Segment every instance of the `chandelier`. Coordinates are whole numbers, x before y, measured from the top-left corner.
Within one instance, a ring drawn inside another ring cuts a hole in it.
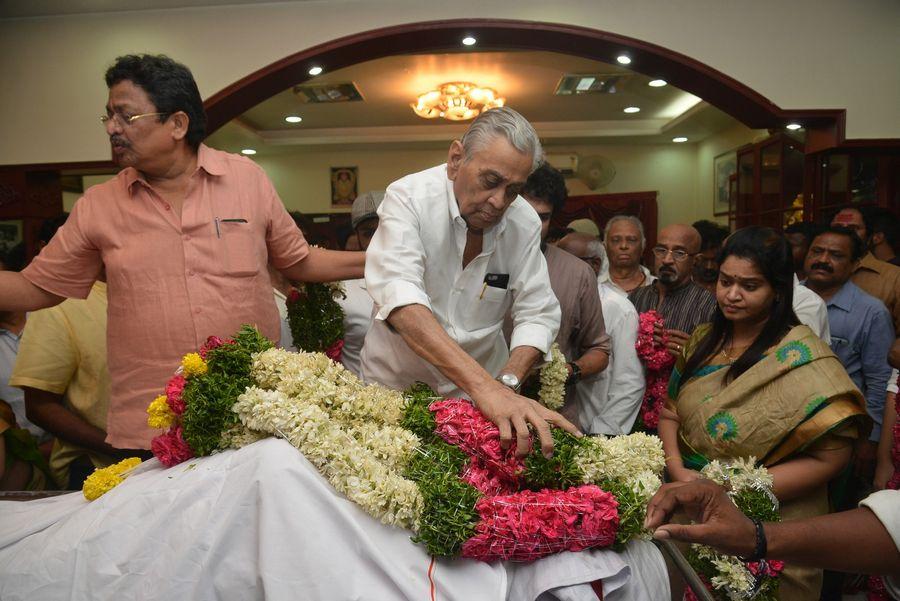
[[[451,82],[442,84],[436,89],[419,96],[416,103],[409,104],[418,116],[429,119],[440,118],[456,121],[461,121],[474,118],[482,112],[493,108],[505,106],[505,98],[499,96],[493,88],[480,87],[470,82]]]

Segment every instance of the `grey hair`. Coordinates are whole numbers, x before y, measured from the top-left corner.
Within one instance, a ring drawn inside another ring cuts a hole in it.
[[[609,232],[613,224],[620,221],[626,221],[631,223],[636,226],[640,233],[641,245],[642,249],[646,247],[646,239],[642,222],[637,217],[630,215],[617,215],[613,217],[606,223],[604,231],[604,240],[608,239]]]
[[[530,154],[532,158],[532,172],[538,168],[543,161],[544,153],[538,136],[532,125],[518,112],[506,106],[483,111],[471,124],[461,139],[462,144],[467,160],[475,152],[483,148],[496,136],[502,134],[515,149],[524,154]]]
[[[607,254],[603,242],[598,238],[596,238],[587,242],[586,252],[587,252],[586,256],[593,258],[600,258],[605,262],[607,258]]]

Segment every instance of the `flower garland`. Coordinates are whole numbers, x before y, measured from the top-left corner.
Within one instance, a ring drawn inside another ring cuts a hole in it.
[[[656,311],[652,310],[639,314],[639,325],[636,349],[638,357],[644,365],[646,385],[645,391],[635,430],[641,430],[655,432],[658,426],[659,417],[666,395],[669,380],[675,359],[667,349],[668,336],[664,328],[659,344],[655,339],[655,328],[664,324],[663,317]]]
[[[106,467],[96,469],[84,480],[82,491],[85,498],[89,501],[95,500],[122,483],[129,473],[141,464],[142,460],[138,457],[132,457]]]
[[[562,408],[565,402],[566,390],[566,382],[568,378],[568,369],[565,357],[555,341],[551,346],[550,351],[551,359],[540,371],[540,380],[539,401],[548,408],[555,410]]]
[[[340,362],[343,347],[344,325],[344,312],[337,300],[347,298],[342,282],[332,283],[298,283],[287,296],[288,321],[295,347],[301,351],[312,352],[322,352],[335,361]]]
[[[738,557],[719,553],[707,546],[694,544],[686,557],[716,599],[727,600],[754,599],[765,601],[775,601],[778,596],[778,578],[784,568],[784,562],[773,560],[769,561],[745,562]],[[772,477],[764,467],[755,467],[755,457],[739,459],[727,464],[712,461],[700,471],[704,477],[730,488],[729,495],[739,510],[749,518],[767,522],[780,521],[778,502],[772,492]],[[696,596],[688,588],[685,593],[685,601],[696,601]]]
[[[202,368],[195,359],[167,384],[167,392],[150,403],[148,421],[169,430],[155,439],[151,449],[167,467],[195,456],[249,444],[267,436],[278,436],[294,444],[337,490],[384,524],[408,528],[433,555],[470,557],[481,560],[532,560],[554,552],[607,546],[646,534],[642,526],[647,502],[659,486],[664,457],[660,440],[642,434],[613,438],[577,438],[561,430],[552,430],[557,449],[549,460],[536,449],[524,459],[516,458],[514,448],[501,449],[498,429],[467,400],[438,398],[427,386],[417,385],[404,394],[376,385],[364,385],[350,372],[321,353],[293,353],[271,347],[254,329],[245,326],[232,341],[208,341]],[[202,434],[192,431],[191,414],[216,417]]]

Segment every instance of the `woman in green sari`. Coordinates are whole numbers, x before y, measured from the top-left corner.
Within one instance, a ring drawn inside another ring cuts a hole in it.
[[[699,478],[699,471],[708,461],[755,457],[758,464],[766,467],[773,478],[773,490],[784,519],[828,513],[827,485],[851,460],[853,440],[869,427],[863,398],[829,347],[798,321],[793,311],[793,276],[790,245],[772,228],[749,227],[730,235],[719,255],[720,273],[716,291],[718,306],[712,323],[696,328],[678,361],[669,383],[669,400],[660,417],[659,432],[666,454],[669,480],[688,481]],[[788,600],[819,600],[821,571],[790,566],[782,573],[779,598]]]

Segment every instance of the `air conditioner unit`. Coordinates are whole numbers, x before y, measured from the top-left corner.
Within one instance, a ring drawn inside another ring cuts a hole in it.
[[[557,154],[546,154],[546,162],[559,171],[565,176],[574,176],[578,167],[578,155],[575,153],[559,153]]]

